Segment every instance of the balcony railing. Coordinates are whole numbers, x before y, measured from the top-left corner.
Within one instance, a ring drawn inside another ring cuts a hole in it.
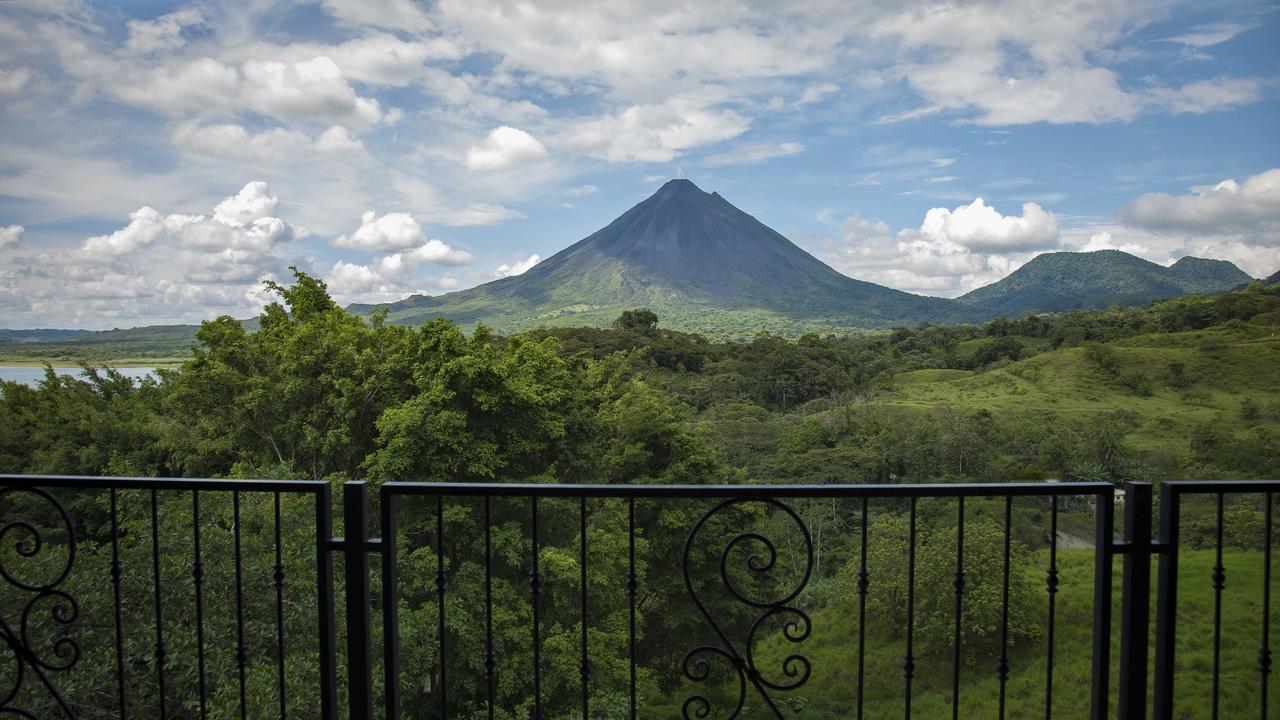
[[[1183,717],[1190,702],[1215,717],[1268,716],[1274,494],[1280,481],[1163,482],[1154,504],[1151,485],[1131,482],[1120,496],[1105,483],[691,486],[419,483],[343,484],[337,535],[330,487],[327,482],[5,476],[0,485],[0,717],[426,717],[824,717],[838,713],[805,704],[813,688],[848,699],[838,716],[863,718],[892,705],[906,717],[1045,716],[1108,718]],[[1235,602],[1258,615],[1251,648],[1224,641],[1223,617]],[[1213,560],[1208,578],[1179,577],[1180,558]],[[1210,606],[1180,607],[1187,587],[1211,598]],[[1123,505],[1123,533],[1115,537],[1115,506]],[[1112,565],[1123,558],[1117,588]],[[1189,668],[1178,654],[1197,653]]]

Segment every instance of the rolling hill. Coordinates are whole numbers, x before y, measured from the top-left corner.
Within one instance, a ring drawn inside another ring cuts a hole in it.
[[[541,262],[522,275],[439,296],[414,296],[387,306],[390,321],[416,323],[439,316],[465,324],[483,322],[503,332],[539,325],[603,325],[613,320],[623,309],[646,306],[661,315],[664,326],[723,335],[726,328],[741,327],[747,337],[762,329],[804,327],[828,331],[932,322],[955,323],[984,319],[985,311],[953,300],[920,296],[849,278],[825,264],[715,193],[706,193],[688,180],[673,180],[602,229]],[[375,306],[351,306],[353,312],[370,313]]]
[[[1156,300],[1180,295],[1220,292],[1232,289],[1252,279],[1229,261],[1184,257],[1168,268],[1118,250],[1102,250],[1092,252],[1058,252],[1039,255],[1003,279],[963,295],[958,299],[996,315],[1016,316],[1034,312],[1059,312],[1080,309],[1103,308],[1113,305],[1140,305]]]

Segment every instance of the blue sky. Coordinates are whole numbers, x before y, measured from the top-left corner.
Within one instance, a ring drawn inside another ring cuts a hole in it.
[[[254,314],[265,300],[261,280],[286,277],[291,264],[324,278],[340,301],[378,301],[468,287],[522,270],[599,228],[674,176],[718,192],[846,274],[913,292],[951,297],[998,279],[1042,251],[1119,248],[1165,264],[1187,254],[1228,259],[1259,277],[1280,269],[1280,5],[1212,2],[798,3],[627,1],[613,3],[371,0],[84,3],[64,0],[0,4],[0,327],[120,327]]]

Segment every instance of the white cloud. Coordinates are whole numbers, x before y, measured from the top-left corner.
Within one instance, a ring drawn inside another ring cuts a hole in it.
[[[1144,194],[1120,209],[1119,216],[1126,224],[1152,230],[1221,235],[1233,233],[1280,234],[1280,168],[1274,168],[1238,181],[1228,178],[1214,185],[1192,188],[1189,194],[1174,196],[1164,193]]]
[[[263,161],[278,161],[295,160],[310,153],[351,153],[364,151],[363,143],[343,126],[332,126],[314,139],[300,131],[278,127],[252,134],[242,126],[234,124],[219,124],[201,125],[191,122],[179,124],[174,132],[173,141],[178,147],[224,158],[249,159]]]
[[[1186,113],[1201,114],[1254,102],[1262,98],[1263,81],[1255,78],[1242,78],[1220,77],[1213,80],[1198,81],[1185,84],[1178,88],[1157,88],[1150,91],[1149,96],[1152,103],[1163,107],[1174,113]]]
[[[237,114],[252,112],[287,121],[312,122],[318,120],[354,126],[370,126],[384,119],[384,114],[377,99],[360,96],[347,81],[336,63],[326,55],[295,62],[249,59],[238,68],[207,57],[184,62],[156,66],[135,75],[102,78],[120,99],[173,117],[218,112]]]
[[[267,183],[260,181],[249,182],[238,194],[225,199],[214,208],[214,219],[232,226],[243,226],[254,221],[275,215],[279,205],[279,199],[271,193]]]
[[[405,253],[405,257],[413,261],[428,262],[443,265],[464,265],[474,261],[474,256],[470,253],[454,248],[443,242],[435,239],[430,239],[424,244],[409,250]]]
[[[33,76],[30,70],[23,68],[19,68],[12,70],[7,70],[0,67],[0,94],[15,94],[23,90],[27,85]]]
[[[726,152],[708,157],[706,161],[709,165],[720,166],[757,163],[773,158],[793,155],[803,152],[804,148],[802,144],[794,142],[785,142],[778,144],[757,144],[745,145]]]
[[[249,182],[237,195],[226,198],[216,206],[212,217],[196,214],[177,214],[163,215],[153,208],[145,206],[130,214],[130,221],[127,226],[107,235],[90,237],[83,244],[81,250],[82,259],[92,262],[133,254],[164,239],[177,246],[215,252],[236,251],[270,253],[273,247],[305,235],[306,231],[275,217],[279,202],[263,181]]]
[[[430,29],[433,25],[425,12],[412,0],[320,0],[323,8],[342,24],[355,27],[370,26],[400,31],[421,31]]]
[[[165,213],[146,205],[130,214],[128,224],[115,231],[85,239],[76,250],[66,250],[44,245],[33,253],[6,259],[23,272],[13,281],[26,301],[18,322],[83,327],[201,321],[223,313],[246,318],[260,311],[264,299],[260,281],[284,275],[289,264],[307,267],[306,260],[285,255],[293,240],[305,236],[306,231],[274,215],[280,204],[265,185],[251,181],[237,194],[222,200],[212,214]]]
[[[1258,27],[1258,22],[1220,22],[1195,26],[1182,34],[1164,39],[1165,41],[1180,44],[1196,50],[1220,44],[1229,40],[1242,33]]]
[[[600,190],[596,185],[588,184],[570,188],[563,193],[564,196],[569,197],[580,197],[596,193]]]
[[[839,90],[839,86],[834,83],[828,82],[813,84],[805,88],[801,95],[794,104],[799,107],[814,103]]]
[[[1227,179],[1211,186],[1193,187],[1189,193],[1175,196],[1164,193],[1148,193],[1123,206],[1117,214],[1123,225],[1118,232],[1140,234],[1147,238],[1142,243],[1171,258],[1187,254],[1229,260],[1255,276],[1270,275],[1280,264],[1280,168],[1273,168],[1239,181]]]
[[[176,50],[186,44],[187,40],[183,36],[183,29],[203,26],[207,23],[204,15],[196,8],[186,8],[149,20],[130,19],[127,24],[128,36],[124,46],[125,51],[130,53],[145,54]]]
[[[387,213],[379,218],[375,211],[370,210],[362,214],[360,227],[353,233],[340,236],[333,241],[334,246],[370,250],[390,251],[406,249],[418,245],[426,240],[426,236],[421,225],[408,214],[400,212]]]
[[[734,111],[714,108],[706,101],[690,97],[673,97],[660,104],[648,105],[634,105],[618,113],[580,120],[570,123],[558,141],[565,149],[614,163],[635,162],[668,162],[688,150],[734,137],[748,130],[749,120]]]
[[[1022,216],[1003,216],[978,197],[971,204],[950,210],[945,208],[934,208],[928,211],[920,229],[921,234],[933,241],[954,243],[977,252],[1022,251],[1053,248],[1058,244],[1059,235],[1057,222],[1053,215],[1034,203],[1024,203]]]
[[[524,260],[511,264],[503,264],[494,269],[494,276],[500,278],[521,275],[530,269],[542,259],[537,254],[533,254]]]
[[[357,264],[341,260],[337,261],[324,279],[332,296],[342,303],[358,302],[371,303],[393,302],[415,293],[431,294],[456,288],[458,284],[456,278],[448,276],[440,277],[417,277],[412,274],[417,264],[400,253],[381,258],[370,265]]]
[[[19,244],[24,233],[24,227],[20,225],[14,224],[0,228],[0,249]]]
[[[414,262],[428,262],[447,265],[467,264],[474,259],[472,255],[435,239],[428,239],[421,225],[408,213],[397,212],[387,213],[380,217],[373,211],[367,211],[362,215],[360,227],[354,233],[341,235],[332,242],[333,246],[372,251],[401,251],[392,256],[397,263],[402,259]]]
[[[956,296],[1004,277],[1040,251],[1059,246],[1059,232],[1055,217],[1033,204],[1024,205],[1022,216],[1003,216],[980,199],[954,209],[934,208],[928,211],[920,227],[900,230],[896,234],[885,221],[852,216],[843,221],[841,237],[830,242],[821,254],[833,267],[853,277],[912,292],[943,296]]]
[[[1081,252],[1091,252],[1101,250],[1120,250],[1134,255],[1145,256],[1151,252],[1149,248],[1137,243],[1116,242],[1113,237],[1113,233],[1108,231],[1101,231],[1090,234],[1088,242],[1077,249]]]
[[[506,169],[546,159],[548,154],[543,144],[531,135],[519,129],[508,126],[502,126],[492,129],[482,142],[468,149],[465,164],[469,170],[482,172]]]

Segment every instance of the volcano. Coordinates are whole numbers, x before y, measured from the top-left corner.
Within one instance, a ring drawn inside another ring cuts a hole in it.
[[[605,227],[534,266],[523,274],[440,296],[413,296],[387,306],[390,322],[415,323],[440,316],[466,325],[482,322],[504,332],[542,325],[608,325],[623,309],[647,307],[658,313],[664,326],[719,335],[750,331],[841,330],[914,324],[922,321],[948,323],[975,321],[985,316],[981,309],[953,300],[915,295],[844,276],[714,192],[708,194],[687,179],[672,180]],[[354,312],[369,312],[376,306],[351,306]]]

